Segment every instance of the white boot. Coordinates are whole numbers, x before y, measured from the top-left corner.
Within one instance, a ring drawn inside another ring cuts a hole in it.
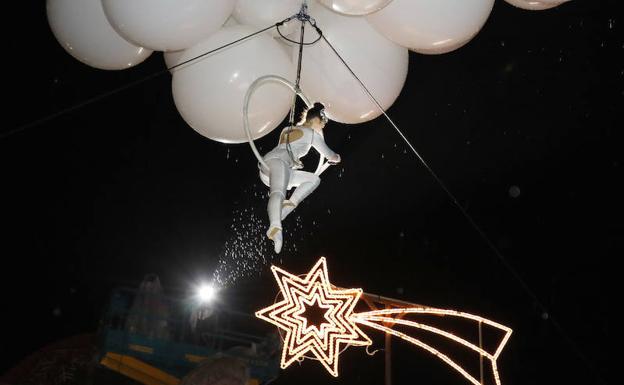
[[[283,242],[282,229],[276,226],[271,226],[267,232],[267,237],[274,242],[274,249],[276,253],[280,253],[282,246]]]

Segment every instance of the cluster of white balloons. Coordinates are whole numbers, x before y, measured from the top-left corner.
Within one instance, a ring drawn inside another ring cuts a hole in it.
[[[99,69],[119,70],[138,65],[155,51],[163,51],[168,69],[293,15],[300,10],[303,0],[47,0],[48,19],[54,35],[67,52],[83,63]],[[408,72],[408,50],[426,54],[442,54],[463,46],[476,35],[488,19],[495,0],[308,0],[309,11],[326,37],[386,110],[392,105],[402,90]],[[172,90],[177,109],[188,124],[205,137],[225,143],[246,142],[241,114],[244,95],[251,83],[260,76],[270,74],[294,79],[298,52],[294,44],[283,39],[272,30],[172,70]],[[304,49],[301,87],[310,99],[324,103],[332,120],[344,123],[360,123],[374,119],[381,113],[326,42],[320,41]],[[277,85],[266,85],[255,94],[249,109],[250,124],[255,138],[262,137],[278,126],[288,113],[292,97],[287,90]],[[505,0],[515,6],[534,10],[550,8],[569,0]],[[296,20],[281,27],[281,32],[294,40],[299,39],[300,27]],[[319,36],[309,24],[306,28],[306,42]]]

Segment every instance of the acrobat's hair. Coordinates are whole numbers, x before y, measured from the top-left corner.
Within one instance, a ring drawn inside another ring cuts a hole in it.
[[[316,102],[313,106],[308,109],[304,110],[302,114],[301,115],[300,124],[311,121],[312,120],[316,118],[322,120],[321,113],[321,111],[325,109],[325,107],[322,103]]]

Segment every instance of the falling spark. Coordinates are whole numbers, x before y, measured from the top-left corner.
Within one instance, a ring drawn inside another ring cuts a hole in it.
[[[274,253],[272,242],[265,236],[268,225],[266,206],[267,201],[266,190],[264,186],[254,185],[250,189],[243,192],[247,197],[241,205],[233,209],[229,237],[226,241],[214,272],[214,279],[221,287],[234,285],[240,279],[256,276],[269,271],[269,266],[279,260],[278,255]],[[296,241],[303,240],[304,226],[301,216],[294,213],[284,221],[284,247],[279,257],[296,255],[298,251]]]

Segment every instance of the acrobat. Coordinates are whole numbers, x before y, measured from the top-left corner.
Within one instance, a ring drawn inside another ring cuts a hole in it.
[[[313,173],[301,170],[303,166],[300,160],[313,148],[331,164],[338,164],[341,160],[340,155],[331,150],[324,141],[323,130],[328,121],[323,103],[316,103],[304,112],[300,121],[296,126],[284,128],[280,135],[279,144],[263,157],[268,169],[260,164],[260,177],[263,182],[270,189],[268,207],[267,207],[270,226],[267,232],[267,237],[273,241],[276,254],[281,251],[283,242],[282,221],[307,197],[320,185],[320,177]],[[289,198],[287,200],[287,191],[295,187]]]

